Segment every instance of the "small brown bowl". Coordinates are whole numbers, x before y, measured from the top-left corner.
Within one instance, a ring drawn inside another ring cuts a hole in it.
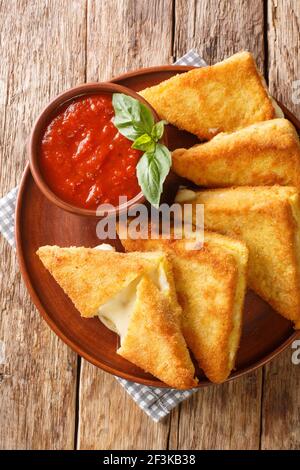
[[[147,106],[152,112],[155,122],[159,121],[158,115],[149,103],[135,91],[120,85],[112,83],[105,82],[101,83],[88,83],[74,87],[60,94],[49,103],[43,110],[35,122],[30,135],[27,148],[29,157],[30,170],[37,186],[47,199],[62,209],[77,215],[93,217],[99,217],[96,210],[82,208],[71,204],[58,197],[49,187],[40,170],[39,162],[40,146],[41,140],[47,126],[63,105],[81,96],[100,93],[103,94],[122,93],[138,100]],[[145,202],[145,198],[142,191],[125,204],[106,211],[106,215],[119,214],[126,212],[129,208],[137,204],[141,204]],[[161,142],[167,146],[167,137],[165,132]]]

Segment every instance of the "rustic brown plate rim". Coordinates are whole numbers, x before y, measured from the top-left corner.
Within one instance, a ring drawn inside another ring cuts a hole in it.
[[[155,379],[139,378],[132,374],[119,371],[96,359],[90,355],[61,331],[54,321],[48,315],[47,311],[36,292],[31,281],[27,268],[22,246],[22,241],[21,220],[23,196],[26,186],[27,179],[31,176],[29,164],[27,162],[20,184],[16,203],[15,220],[15,230],[16,248],[20,271],[30,295],[39,312],[50,327],[72,350],[94,365],[107,372],[130,381],[153,387],[170,388],[168,385]],[[269,362],[276,357],[282,352],[296,339],[300,336],[300,332],[294,331],[281,345],[265,356],[252,364],[232,373],[226,382],[236,379],[256,370]],[[143,68],[120,75],[112,79],[111,82],[125,79],[133,76],[146,74],[150,72],[155,72],[164,71],[168,72],[192,70],[194,66],[181,66],[165,65],[163,66]],[[295,123],[297,123],[298,129],[300,129],[300,122],[285,106],[278,102],[279,106],[283,109],[285,115]],[[201,382],[197,388],[207,387],[215,384],[207,380]]]

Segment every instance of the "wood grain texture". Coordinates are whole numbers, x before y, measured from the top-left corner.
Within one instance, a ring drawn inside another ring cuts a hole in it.
[[[272,95],[287,106],[299,118],[300,116],[300,63],[299,59],[300,39],[300,2],[296,0],[269,0],[268,5],[268,55],[269,85]]]
[[[100,1],[88,1],[87,22],[87,64],[86,77],[87,81],[108,79],[113,76],[141,67],[168,63],[172,62],[172,0],[156,0],[149,2],[141,0],[104,0]],[[77,449],[119,449],[142,448],[140,449],[165,449],[167,445],[169,426],[169,418],[162,424],[156,425],[145,415],[114,379],[83,360],[81,368],[79,403],[79,424]],[[101,399],[104,395],[110,399]]]
[[[261,373],[252,373],[233,382],[200,390],[197,394],[182,404],[180,408],[172,418],[170,437],[170,449],[219,449],[223,450],[234,449],[259,449],[260,423],[261,379]]]
[[[0,295],[1,315],[0,340],[5,343],[6,363],[0,366],[0,449],[69,449],[74,447],[76,378],[77,356],[55,336],[33,307],[20,276],[14,252],[1,238],[1,264]],[[63,0],[39,1],[12,0],[8,2],[4,0],[0,2],[1,40],[0,82],[1,86],[0,112],[1,146],[1,171],[0,175],[1,193],[4,194],[18,183],[25,165],[26,157],[24,149],[27,137],[34,119],[50,98],[64,89],[84,80],[85,60],[85,0],[67,2]]]
[[[264,64],[264,21],[263,2],[260,0],[233,0],[229,1],[225,0],[176,0],[175,23],[174,54],[176,58],[185,53],[191,48],[195,48],[207,63],[212,64],[225,58],[237,52],[245,49],[253,53],[261,70],[263,70]]]
[[[98,1],[88,0],[87,21],[87,81],[97,80],[102,81],[117,75],[143,67],[172,63],[172,20],[173,4],[172,0],[153,0],[149,1],[139,0],[104,0]]]
[[[289,349],[265,367],[265,377],[263,389],[262,416],[261,445],[261,449],[268,449],[299,450],[300,446],[300,432],[299,428],[300,416],[300,364],[296,365],[292,364],[292,350]]]
[[[300,365],[294,365],[291,360],[293,351],[290,349],[266,366],[263,388],[261,449],[300,449],[300,430],[299,426],[300,416]],[[299,59],[300,37],[300,3],[296,0],[271,0],[268,6],[268,69],[269,73],[268,78],[270,91],[274,96],[285,104],[299,119],[300,115],[300,64]]]
[[[169,418],[158,424],[154,423],[135,403],[114,377],[94,367],[86,361],[82,361],[80,389],[79,423],[77,448],[83,449],[166,449],[168,444]]]

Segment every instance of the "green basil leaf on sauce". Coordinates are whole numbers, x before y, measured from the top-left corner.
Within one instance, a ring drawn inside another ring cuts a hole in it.
[[[144,134],[142,135],[136,139],[132,145],[132,148],[144,151],[153,151],[155,147],[155,143],[152,138],[149,134]]]
[[[162,138],[164,131],[164,125],[168,123],[166,122],[168,121],[162,120],[154,124],[154,125],[151,132],[151,136],[154,141],[157,142]]]
[[[154,152],[145,152],[137,164],[137,175],[138,181],[143,193],[148,201],[155,207],[158,208],[163,187],[163,184],[170,170],[171,164],[171,155],[167,147],[161,144],[156,144]]]
[[[152,113],[149,108],[139,101],[127,95],[119,93],[114,93],[112,101],[115,113],[113,120],[114,124],[120,133],[133,142],[132,148],[145,152],[140,159],[137,165],[136,171],[139,184],[144,195],[148,201],[156,207],[158,207],[165,179],[170,170],[171,164],[171,155],[168,149],[163,145],[157,142],[162,138],[164,131],[164,125],[168,123],[163,120],[155,124]]]
[[[154,124],[154,119],[151,111],[143,104],[139,101],[127,95],[120,93],[113,93],[112,103],[115,111],[115,116],[112,121],[120,133],[130,140],[134,141],[139,137],[146,133],[150,135]]]

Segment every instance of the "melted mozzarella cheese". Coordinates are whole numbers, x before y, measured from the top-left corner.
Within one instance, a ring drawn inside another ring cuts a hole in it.
[[[275,110],[276,119],[277,118],[283,118],[285,117],[283,112],[279,105],[278,104],[273,97],[270,96],[271,101],[273,106]]]
[[[141,278],[138,278],[132,282],[124,289],[120,292],[112,299],[107,302],[98,309],[98,313],[99,319],[103,322],[105,326],[119,335],[121,340],[121,344],[125,336],[129,325],[130,319],[135,307],[136,299],[136,293],[137,285]]]
[[[161,262],[158,267],[159,268],[148,273],[148,275],[152,281],[161,292],[165,292],[169,290],[169,285],[165,271]]]
[[[105,326],[120,336],[121,344],[126,335],[131,317],[134,311],[136,303],[136,297],[137,287],[143,276],[139,276],[113,298],[107,302],[98,309],[98,316],[99,318]],[[160,263],[156,269],[147,273],[146,273],[158,288],[163,292],[169,291],[169,284],[162,263]]]
[[[136,299],[136,287],[138,282],[138,278],[120,292],[112,299],[103,305],[98,310],[98,317],[106,327],[118,334],[122,340],[126,334],[132,312],[133,312]],[[95,249],[106,251],[115,251],[115,248],[108,244],[104,243],[95,247]]]
[[[183,188],[185,189],[179,189],[177,193],[175,198],[175,202],[178,203],[186,202],[194,200],[196,197],[196,193],[193,191],[189,189]]]
[[[115,251],[115,248],[112,246],[108,244],[104,243],[103,243],[93,248],[96,249],[104,251]]]

